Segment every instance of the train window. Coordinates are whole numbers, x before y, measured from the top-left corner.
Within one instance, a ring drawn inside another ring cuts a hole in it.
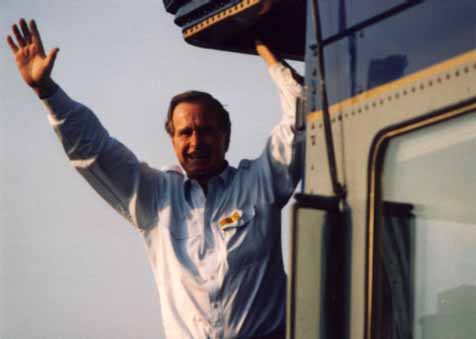
[[[381,14],[397,6],[405,3],[405,1],[399,0],[364,0],[358,1],[346,0],[336,1],[320,0],[319,4],[322,12],[321,18],[323,26],[323,33],[324,39],[340,32],[344,29],[360,23],[371,18]]]
[[[371,323],[368,328],[372,338],[412,338],[416,339],[461,338],[476,337],[476,213],[474,193],[476,186],[476,115],[473,110],[461,116],[409,132],[410,126],[405,127],[405,133],[395,132],[396,137],[390,137],[380,163],[376,180],[373,238],[369,242],[370,265],[369,286]],[[421,121],[414,125],[421,127]]]

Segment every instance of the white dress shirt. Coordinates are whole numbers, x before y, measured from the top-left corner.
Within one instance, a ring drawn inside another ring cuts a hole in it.
[[[85,106],[72,100],[60,89],[51,97],[44,100],[49,111],[49,119],[58,134],[73,165],[107,202],[135,225],[143,236],[159,293],[164,327],[167,338],[241,338],[267,334],[285,323],[285,308],[286,278],[283,266],[281,244],[281,209],[290,197],[299,179],[300,169],[297,163],[293,146],[296,141],[294,130],[296,99],[302,92],[301,86],[294,80],[289,69],[281,64],[275,64],[268,69],[279,90],[284,113],[280,122],[274,128],[261,156],[254,160],[242,160],[237,169],[229,166],[219,175],[209,181],[207,196],[196,181],[189,179],[179,166],[157,170],[138,160],[130,150],[110,136],[93,113]]]

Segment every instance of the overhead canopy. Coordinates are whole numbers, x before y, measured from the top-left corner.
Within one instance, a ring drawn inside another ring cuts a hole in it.
[[[284,57],[299,60],[304,60],[305,32],[305,8],[306,0],[163,0],[167,11],[175,15],[175,23],[182,28],[184,38],[188,43],[202,47],[244,53],[255,53],[254,46],[255,39],[259,38],[272,47],[274,51]]]

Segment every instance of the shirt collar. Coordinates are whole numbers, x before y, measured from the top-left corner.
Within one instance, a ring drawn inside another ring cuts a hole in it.
[[[226,162],[226,166],[222,172],[220,173],[218,177],[220,177],[225,185],[228,185],[231,180],[233,170],[231,166],[229,166],[228,162]]]
[[[229,164],[225,159],[225,167],[222,172],[218,175],[214,177],[213,177],[209,180],[215,180],[213,179],[217,178],[221,179],[224,184],[227,185],[231,179],[232,173],[233,171],[231,166],[229,166]],[[185,178],[184,183],[185,187],[188,189],[193,179],[190,179],[184,169],[180,166],[179,165],[181,173],[183,174]]]

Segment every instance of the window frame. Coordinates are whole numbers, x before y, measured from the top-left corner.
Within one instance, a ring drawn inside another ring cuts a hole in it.
[[[366,234],[366,248],[365,269],[366,275],[364,301],[365,320],[364,329],[364,338],[369,339],[377,339],[373,333],[373,292],[375,287],[373,279],[374,275],[374,264],[377,260],[378,252],[376,249],[376,225],[381,224],[382,214],[378,211],[381,211],[384,203],[382,199],[382,178],[384,162],[387,149],[390,142],[396,138],[412,132],[437,125],[442,124],[469,114],[476,114],[476,97],[471,98],[448,106],[418,117],[389,126],[379,131],[374,137],[371,144],[368,160],[367,179]]]

